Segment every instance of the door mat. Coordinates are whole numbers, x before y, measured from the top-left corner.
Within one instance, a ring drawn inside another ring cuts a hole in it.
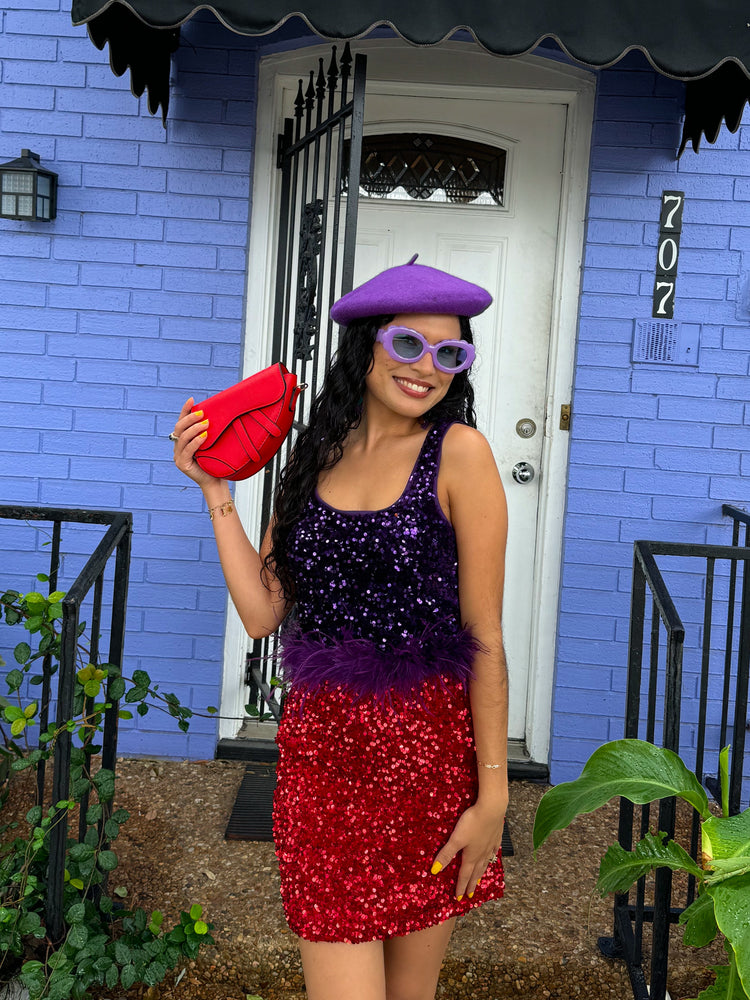
[[[274,765],[266,764],[247,765],[225,832],[225,838],[229,840],[272,841],[272,810],[273,796],[276,780]],[[511,857],[515,854],[508,826],[506,821],[502,837],[502,857]]]

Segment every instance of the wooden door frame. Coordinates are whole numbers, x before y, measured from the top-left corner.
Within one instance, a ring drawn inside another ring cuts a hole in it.
[[[593,73],[554,59],[529,56],[506,59],[490,55],[469,42],[447,42],[433,48],[416,48],[396,38],[359,41],[354,50],[368,55],[368,90],[392,92],[394,80],[411,84],[410,93],[435,94],[449,83],[467,97],[481,88],[483,97],[501,101],[565,104],[567,111],[557,250],[554,279],[545,423],[545,445],[542,459],[533,601],[538,610],[532,629],[526,724],[526,751],[532,762],[548,762],[555,661],[564,512],[566,495],[569,434],[559,429],[560,406],[571,401],[591,138],[596,79]],[[262,58],[259,71],[251,218],[243,364],[243,374],[249,374],[270,363],[277,211],[279,189],[276,162],[276,138],[282,118],[282,90],[330,52],[329,42]],[[246,694],[243,678],[248,640],[230,601],[225,641],[221,715],[241,718]],[[239,514],[252,539],[257,541],[261,501],[260,476],[237,486],[235,497]],[[238,725],[230,718],[220,723],[220,737],[236,736]]]

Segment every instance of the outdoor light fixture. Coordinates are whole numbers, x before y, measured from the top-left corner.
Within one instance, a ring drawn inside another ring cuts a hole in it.
[[[0,217],[18,220],[33,221],[50,221],[56,217],[56,208],[57,174],[40,166],[40,155],[27,149],[22,149],[20,157],[16,159],[0,165]]]

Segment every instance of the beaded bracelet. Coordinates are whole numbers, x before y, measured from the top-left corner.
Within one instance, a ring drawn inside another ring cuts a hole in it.
[[[209,516],[212,521],[214,520],[214,512],[218,510],[221,514],[222,517],[226,516],[234,511],[233,501],[231,499],[213,507],[208,509]]]

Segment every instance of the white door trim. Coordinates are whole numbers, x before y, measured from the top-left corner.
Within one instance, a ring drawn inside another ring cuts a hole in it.
[[[550,343],[548,392],[539,504],[539,528],[535,559],[535,603],[538,609],[531,641],[531,669],[528,692],[526,746],[531,759],[544,764],[548,761],[553,687],[569,434],[559,429],[560,406],[571,400],[591,134],[594,110],[595,76],[587,71],[551,59],[529,56],[506,59],[487,54],[471,43],[447,42],[433,48],[416,48],[396,39],[358,41],[356,51],[368,54],[368,89],[384,93],[401,91],[407,82],[410,94],[444,95],[447,84],[456,95],[499,101],[557,103],[567,106],[565,145]],[[282,87],[310,70],[318,56],[328,59],[329,43],[262,58],[259,72],[257,129],[255,145],[243,370],[247,375],[270,363],[271,323],[275,266],[276,221],[279,192],[275,139],[280,127]],[[226,634],[221,713],[220,737],[235,737],[246,695],[242,673],[248,641],[231,602]],[[236,507],[253,541],[259,534],[261,476],[237,486]]]

